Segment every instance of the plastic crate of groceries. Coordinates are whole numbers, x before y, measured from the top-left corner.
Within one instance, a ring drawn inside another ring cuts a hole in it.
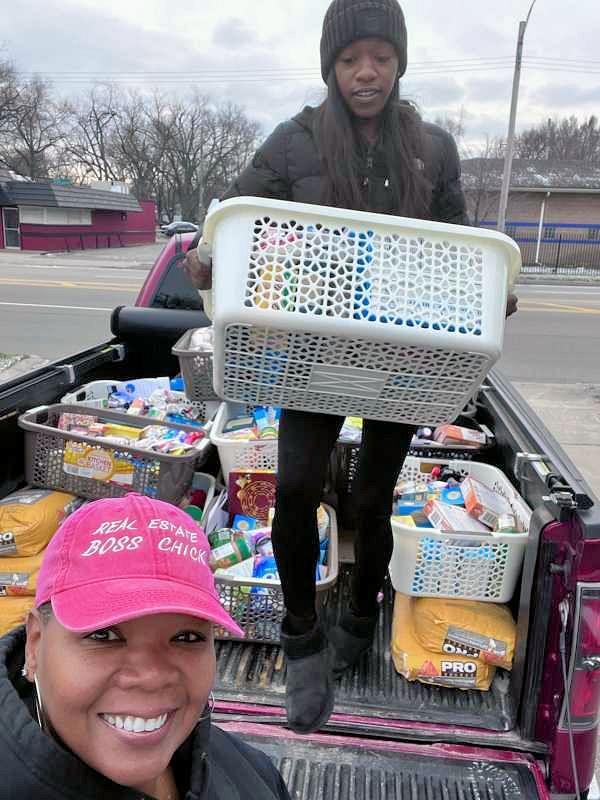
[[[280,626],[285,612],[283,596],[279,580],[267,580],[256,578],[240,578],[215,575],[215,581],[222,605],[244,631],[245,635],[244,641],[275,643],[280,641]],[[317,605],[322,606],[328,602],[329,592],[336,585],[339,569],[338,542],[338,531],[335,511],[327,505],[323,504],[330,520],[327,562],[328,572],[327,577],[316,582]],[[215,637],[219,639],[234,639],[239,638],[218,627],[215,631]]]
[[[60,402],[64,404],[75,404],[91,408],[100,409],[109,408],[108,401],[111,394],[115,391],[125,390],[131,382],[121,381],[100,380],[88,383],[63,396]],[[195,401],[190,399],[182,392],[172,391],[171,394],[178,399],[183,401],[188,400],[189,404],[196,410],[198,417],[205,420],[209,425],[220,404],[220,399]],[[128,419],[132,415],[126,415]]]
[[[205,220],[204,237],[214,250],[214,384],[216,393],[225,400],[409,423],[438,425],[455,419],[500,355],[503,341],[507,292],[521,265],[518,246],[505,235],[490,230],[244,196],[216,204]]]
[[[58,489],[90,499],[121,496],[130,492],[135,492],[177,504],[191,485],[196,467],[204,461],[210,447],[208,434],[199,446],[189,454],[173,455],[146,450],[132,445],[112,444],[93,437],[59,429],[58,424],[62,413],[82,415],[82,406],[57,404],[33,409],[19,416],[19,425],[25,432],[25,477],[30,486]],[[166,427],[162,422],[132,416],[127,418],[127,426],[141,429],[151,426],[165,427],[188,433],[199,432],[197,427],[169,423]],[[105,421],[119,425],[123,423],[124,415],[103,409],[99,416]]]
[[[193,477],[192,482],[189,488],[187,495],[190,501],[188,506],[182,506],[196,521],[199,525],[203,526],[212,505],[215,499],[216,487],[216,479],[208,473],[196,472]],[[195,498],[194,495],[199,492],[203,492],[205,496],[201,506],[194,502]]]
[[[452,598],[504,603],[511,601],[520,573],[527,543],[531,511],[507,478],[498,468],[484,463],[433,459],[420,459],[408,456],[401,474],[402,479],[427,481],[434,466],[447,466],[464,477],[472,477],[504,497],[508,502],[522,533],[464,532],[448,532],[433,528],[411,527],[392,517],[394,548],[389,567],[390,576],[395,590],[408,595]]]
[[[220,400],[213,387],[213,352],[199,350],[194,341],[194,337],[198,334],[205,335],[211,328],[189,330],[179,339],[172,349],[172,354],[178,358],[187,396],[194,401]]]
[[[342,527],[346,529],[355,527],[356,522],[353,504],[353,486],[358,467],[360,441],[346,441],[340,438],[332,455],[331,471],[334,478],[334,485],[338,500],[338,518]],[[478,424],[471,420],[459,419],[456,424],[473,429],[486,435],[486,443],[476,446],[468,446],[456,444],[443,445],[435,441],[415,443],[411,445],[408,454],[415,457],[432,459],[457,460],[487,462],[495,446],[494,436],[487,426]]]
[[[222,403],[214,419],[210,434],[210,441],[217,448],[221,465],[224,480],[226,484],[231,471],[235,469],[244,469],[277,470],[277,460],[278,444],[277,439],[254,440],[248,441],[232,440],[223,435],[223,431],[228,421],[237,416],[252,413],[254,407],[245,404],[233,403]]]

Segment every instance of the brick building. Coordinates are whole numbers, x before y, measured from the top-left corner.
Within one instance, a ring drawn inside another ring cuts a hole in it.
[[[506,218],[506,231],[520,244],[524,263],[543,263],[573,266],[600,266],[600,164],[570,161],[560,162],[514,159]],[[462,160],[462,180],[470,216],[474,224],[493,228],[496,224],[504,164],[503,159],[474,158]]]
[[[129,193],[25,180],[15,180],[13,175],[0,175],[0,247],[27,250],[54,251],[101,248],[150,243],[155,242],[155,204],[150,201],[139,201]]]

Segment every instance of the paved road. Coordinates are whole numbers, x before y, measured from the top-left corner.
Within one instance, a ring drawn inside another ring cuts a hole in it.
[[[533,382],[568,383],[581,382],[600,383],[600,287],[519,285],[517,289],[520,299],[520,312],[507,321],[505,339],[504,354],[498,367],[513,380]]]
[[[49,358],[65,355],[106,338],[110,313],[115,306],[133,302],[149,268],[162,245],[66,255],[41,256],[0,253],[0,352],[25,352]],[[499,367],[514,381],[562,383],[586,382],[600,384],[600,287],[522,285],[518,287],[522,310],[507,322],[504,354]],[[120,267],[111,270],[106,264]]]
[[[109,319],[115,306],[133,303],[146,276],[146,271],[121,269],[60,267],[46,268],[7,269],[0,266],[0,353],[25,353],[49,359],[67,355],[110,338]]]

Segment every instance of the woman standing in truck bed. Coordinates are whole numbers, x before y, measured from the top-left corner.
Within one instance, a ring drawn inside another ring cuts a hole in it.
[[[403,12],[397,0],[333,0],[325,16],[321,42],[321,68],[328,95],[321,107],[309,108],[276,128],[222,199],[238,196],[257,196],[468,225],[460,179],[460,164],[453,137],[437,126],[424,123],[412,104],[400,99],[399,82],[407,68],[407,36]],[[358,520],[351,602],[339,625],[325,633],[315,611],[315,571],[319,550],[316,519],[329,457],[344,421],[341,416],[284,410],[280,421],[277,499],[272,538],[287,610],[280,639],[287,658],[286,706],[289,726],[299,733],[316,730],[327,721],[334,704],[333,682],[371,646],[378,615],[377,599],[392,552],[390,514],[394,486],[412,440],[412,426],[365,419],[354,492]],[[211,266],[200,244],[200,259],[188,258],[188,270],[199,290],[211,288]]]

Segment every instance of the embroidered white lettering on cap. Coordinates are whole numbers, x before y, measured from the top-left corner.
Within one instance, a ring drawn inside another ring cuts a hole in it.
[[[38,577],[36,606],[51,601],[57,619],[64,627],[76,632],[89,632],[148,614],[175,613],[191,615],[224,627],[236,636],[243,637],[243,632],[220,605],[209,563],[210,549],[205,534],[185,512],[174,505],[129,493],[126,497],[101,500],[87,504],[67,518],[49,544]]]

